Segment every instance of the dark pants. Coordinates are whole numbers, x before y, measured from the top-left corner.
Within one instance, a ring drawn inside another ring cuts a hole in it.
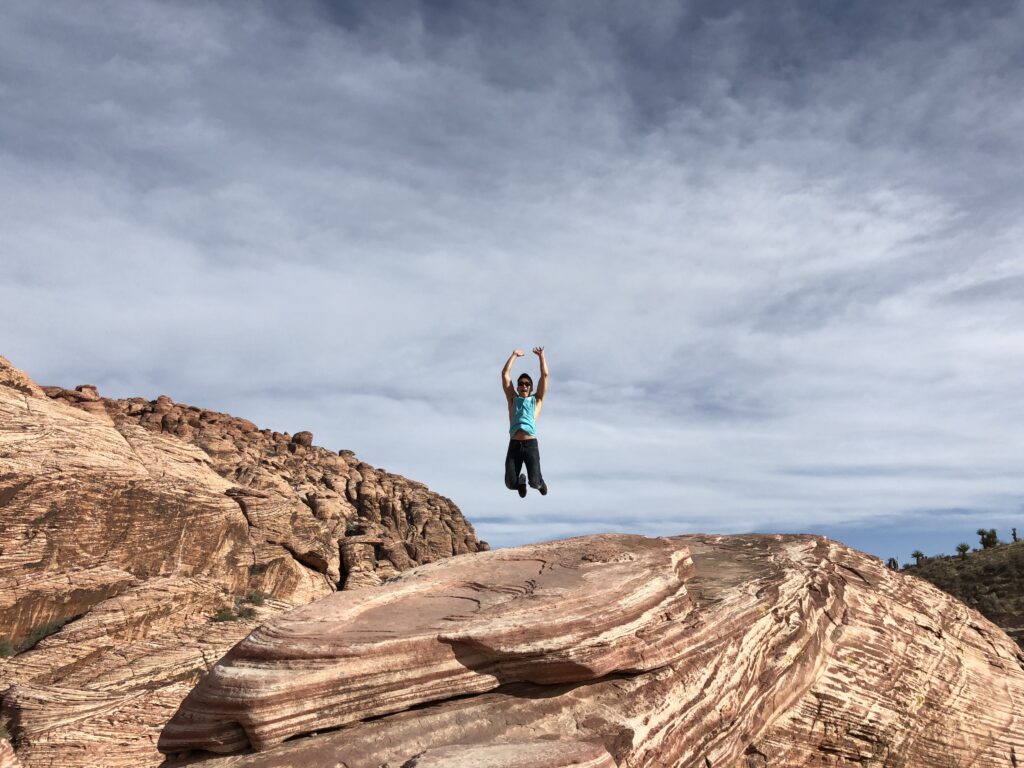
[[[543,483],[540,466],[538,439],[528,440],[510,440],[505,462],[505,484],[508,489],[517,489],[518,479],[524,463],[527,470],[529,486],[539,490]]]

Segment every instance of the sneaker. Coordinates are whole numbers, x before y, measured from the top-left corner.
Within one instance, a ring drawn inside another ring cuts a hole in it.
[[[518,492],[521,498],[527,496],[527,482],[525,474],[520,474],[518,482]]]
[[[546,482],[542,482],[541,487],[540,485],[539,491],[541,495],[547,495],[548,489]]]

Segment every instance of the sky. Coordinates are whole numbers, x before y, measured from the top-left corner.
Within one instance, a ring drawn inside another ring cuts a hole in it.
[[[614,530],[647,534],[788,532],[821,533],[885,559],[952,551],[980,527],[1024,531],[1024,166],[1024,3],[844,0],[503,2],[134,2],[5,0],[0,11],[0,352],[43,385],[95,384],[108,397],[168,395],[177,401],[231,413],[279,431],[311,430],[315,443],[415,479],[454,501],[492,547]],[[499,372],[513,348],[528,351],[512,371],[537,373],[533,346],[544,345],[551,374],[537,437],[549,495],[520,498],[502,485],[509,426]]]

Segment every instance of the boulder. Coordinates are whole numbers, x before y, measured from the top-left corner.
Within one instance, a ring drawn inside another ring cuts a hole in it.
[[[194,768],[379,767],[385,765],[504,765],[518,753],[558,765],[566,742],[599,745],[617,766],[717,766],[810,768],[835,765],[941,767],[952,765],[1012,766],[1024,753],[1024,657],[1012,640],[982,616],[923,581],[889,570],[878,560],[818,536],[685,536],[662,539],[604,535],[455,558],[408,571],[379,589],[333,595],[267,622],[229,653],[192,692],[161,735],[160,747],[170,752],[206,749],[183,760]],[[217,758],[208,751],[235,751]]]
[[[332,728],[444,698],[486,691],[511,682],[547,684],[593,680],[616,671],[639,672],[673,662],[683,646],[684,623],[678,620],[691,604],[683,583],[690,570],[689,550],[668,540],[626,536],[607,536],[491,552],[406,572],[379,589],[335,595],[266,623],[232,650],[184,703],[162,733],[158,748],[167,753],[197,748],[220,752],[268,748],[298,733]]]

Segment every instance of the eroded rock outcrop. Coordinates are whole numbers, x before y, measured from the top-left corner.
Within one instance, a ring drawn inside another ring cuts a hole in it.
[[[1010,766],[1024,754],[1024,658],[1011,640],[988,620],[923,581],[892,572],[877,561],[826,539],[800,536],[680,537],[653,540],[629,536],[598,536],[459,558],[414,570],[370,593],[338,594],[267,622],[229,654],[185,701],[160,740],[163,749],[239,750],[249,744],[266,751],[203,758],[201,752],[174,759],[206,768],[312,766],[376,767],[448,759],[466,750],[522,744],[555,755],[583,744],[600,745],[617,766],[916,766]],[[382,619],[388,613],[410,617],[395,625]],[[280,743],[282,738],[303,733],[316,735]]]
[[[20,764],[16,757],[12,747],[9,742],[4,739],[0,739],[0,768],[20,768]]]
[[[171,402],[170,398],[108,400],[87,384],[71,390],[40,386],[0,357],[0,724],[8,724],[24,766],[139,766],[159,764],[156,735],[190,689],[224,653],[262,620],[343,588],[375,585],[406,568],[484,547],[454,504],[422,485],[364,464],[348,451],[338,453],[314,446],[309,432],[291,436],[264,430],[245,420]]]
[[[596,679],[616,671],[644,671],[672,662],[685,644],[686,625],[680,619],[691,603],[683,583],[691,565],[686,547],[674,547],[668,540],[610,536],[597,540],[574,540],[494,552],[414,570],[379,589],[354,596],[342,592],[262,625],[228,654],[186,701],[161,735],[160,748],[167,753],[196,747],[226,753],[249,747],[263,750],[301,732],[331,728],[444,698],[487,691],[509,682],[561,683]]]

